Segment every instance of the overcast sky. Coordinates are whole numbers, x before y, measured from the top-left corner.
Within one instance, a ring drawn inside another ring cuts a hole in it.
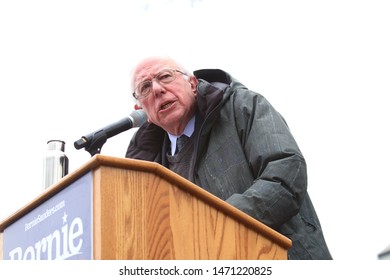
[[[389,167],[390,149],[388,96],[390,92],[390,5],[388,1],[219,1],[215,0],[171,1],[72,1],[39,0],[31,1],[0,1],[0,114],[2,133],[0,139],[1,186],[0,191],[0,220],[4,219],[34,199],[42,190],[42,161],[48,140],[61,139],[65,141],[71,172],[87,162],[91,156],[84,150],[76,150],[73,145],[81,136],[118,120],[129,114],[133,106],[130,96],[130,71],[136,59],[147,54],[166,53],[178,58],[193,69],[206,68],[219,68],[227,71],[251,89],[263,94],[286,119],[307,161],[310,194],[319,216],[331,251],[336,260],[376,260],[377,254],[390,244],[389,200]],[[111,139],[104,145],[102,154],[123,157],[125,153],[132,131],[127,131]]]

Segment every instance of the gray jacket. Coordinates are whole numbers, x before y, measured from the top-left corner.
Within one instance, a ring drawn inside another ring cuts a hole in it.
[[[196,124],[199,128],[196,134],[193,161],[194,170],[192,179],[194,183],[291,239],[293,244],[288,253],[288,259],[332,259],[325,241],[320,223],[307,191],[307,177],[305,160],[284,119],[262,95],[251,91],[224,71],[214,69],[212,70],[199,70],[194,73],[199,81],[198,87]],[[165,131],[153,124],[145,124],[135,134],[128,147],[126,157],[154,161],[167,166],[167,153],[170,143]]]

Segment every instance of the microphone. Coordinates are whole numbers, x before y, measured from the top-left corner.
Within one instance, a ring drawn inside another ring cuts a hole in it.
[[[139,127],[143,125],[147,121],[147,117],[146,113],[142,110],[134,110],[129,116],[122,119],[103,128],[81,137],[80,139],[74,142],[74,147],[79,150],[79,149],[84,148],[87,150],[91,144],[91,143],[95,141],[94,138],[95,136],[99,136],[104,133],[105,138],[104,143],[105,140],[118,134],[134,127]]]

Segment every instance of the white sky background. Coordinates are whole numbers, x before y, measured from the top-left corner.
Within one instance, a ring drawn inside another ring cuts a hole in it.
[[[82,136],[127,116],[132,110],[129,75],[132,66],[140,56],[157,53],[168,53],[186,63],[193,69],[212,67],[224,69],[250,88],[266,96],[287,121],[308,163],[309,192],[321,221],[330,249],[335,260],[375,260],[378,253],[390,244],[389,197],[389,166],[390,150],[388,97],[390,92],[390,3],[386,1],[220,1],[216,0],[172,1],[53,1],[8,1],[0,0],[0,115],[2,135],[0,139],[0,220],[4,219],[34,199],[42,190],[42,161],[48,139],[61,139],[66,141],[66,152],[69,158],[71,172],[87,162],[91,156],[84,150],[76,150],[72,144]],[[109,139],[103,147],[102,154],[124,157],[132,130]]]

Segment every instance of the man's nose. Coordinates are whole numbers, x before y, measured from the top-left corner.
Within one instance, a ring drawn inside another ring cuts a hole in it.
[[[152,79],[152,90],[154,94],[165,93],[165,88],[159,81],[154,79],[153,81]]]

